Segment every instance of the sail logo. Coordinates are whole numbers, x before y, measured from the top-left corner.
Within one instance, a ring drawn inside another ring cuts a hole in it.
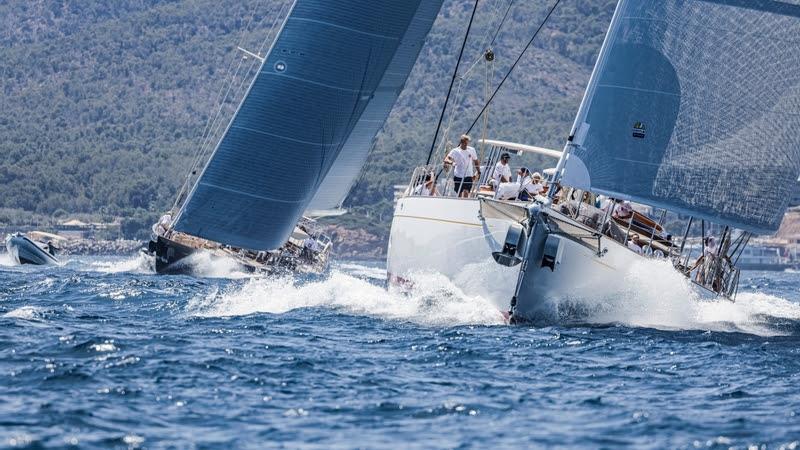
[[[632,134],[634,138],[638,138],[642,139],[645,138],[646,132],[646,125],[642,122],[636,122],[633,126]]]

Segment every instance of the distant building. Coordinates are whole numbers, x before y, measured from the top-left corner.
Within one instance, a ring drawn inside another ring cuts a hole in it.
[[[95,238],[98,232],[109,230],[118,232],[120,225],[119,221],[109,223],[97,222],[88,223],[77,219],[67,219],[53,228],[60,235],[72,239],[90,239]]]

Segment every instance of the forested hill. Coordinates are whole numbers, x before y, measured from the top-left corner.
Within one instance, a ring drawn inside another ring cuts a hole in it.
[[[290,0],[249,0],[220,2],[216,0],[80,0],[32,0],[0,2],[0,224],[25,219],[28,213],[57,217],[78,213],[139,218],[144,224],[151,216],[169,207],[202,141],[203,133],[234,71],[236,75],[222,115],[230,114],[252,72],[253,60],[243,61],[237,45],[255,51],[265,48]],[[615,4],[614,0],[563,0],[496,100],[490,111],[490,136],[560,148],[572,121]],[[378,139],[366,168],[347,203],[354,213],[339,220],[352,225],[369,223],[374,232],[385,233],[391,212],[392,185],[407,179],[411,167],[424,162],[473,3],[466,0],[447,0],[396,108]],[[497,57],[492,78],[496,85],[538,25],[553,2],[516,0],[493,46]],[[483,0],[480,6],[461,70],[464,74],[490,40],[510,0]],[[466,78],[458,100],[452,136],[461,133],[482,106],[486,68],[479,62]]]

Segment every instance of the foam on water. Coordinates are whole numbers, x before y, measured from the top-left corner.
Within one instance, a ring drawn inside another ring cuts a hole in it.
[[[215,255],[202,251],[193,254],[174,264],[189,267],[192,273],[199,277],[218,278],[228,278],[235,279],[248,278],[252,275],[241,270],[241,267],[234,259]]]
[[[800,320],[800,305],[781,298],[759,293],[740,293],[734,303],[724,299],[702,298],[697,287],[675,270],[668,261],[651,261],[638,262],[617,280],[610,281],[604,290],[598,290],[593,298],[573,298],[561,300],[557,305],[559,318],[563,321],[579,321],[595,324],[622,324],[632,326],[671,330],[702,330],[742,332],[760,335],[783,334],[782,330],[773,325],[780,320]]]
[[[30,321],[39,321],[43,320],[46,312],[43,308],[39,307],[31,306],[22,306],[3,314],[3,317],[8,318],[18,319]]]
[[[115,274],[120,273],[128,273],[141,274],[150,273],[154,271],[152,258],[140,253],[123,260],[106,260],[94,261],[89,264],[92,270],[103,273]]]
[[[298,308],[325,307],[341,310],[349,314],[364,315],[393,320],[405,320],[427,326],[447,326],[473,324],[493,325],[505,323],[496,302],[472,288],[437,274],[415,274],[413,288],[404,292],[388,290],[374,281],[385,279],[385,270],[354,264],[339,265],[328,278],[316,281],[299,282],[290,277],[252,279],[242,286],[220,292],[215,291],[189,301],[189,314],[210,317],[238,316],[259,313],[281,314]],[[577,322],[596,325],[619,324],[628,326],[669,330],[706,330],[728,332],[742,332],[764,336],[788,334],[782,325],[788,322],[800,322],[800,304],[777,297],[755,292],[740,293],[735,301],[701,297],[696,286],[674,270],[667,261],[641,261],[618,279],[609,283],[590,298],[567,298],[556,301],[557,322],[564,324]]]
[[[491,302],[478,296],[467,295],[441,275],[423,275],[415,279],[415,287],[408,292],[387,291],[384,286],[373,284],[367,279],[336,269],[325,280],[295,283],[291,278],[274,278],[252,279],[243,286],[227,292],[215,293],[191,301],[188,307],[190,314],[209,317],[221,317],[247,315],[255,313],[282,313],[299,308],[314,307],[327,307],[337,309],[350,314],[371,316],[385,319],[409,321],[428,326],[447,326],[473,324],[492,325],[504,323],[503,316]]]
[[[17,265],[10,254],[7,252],[3,252],[1,253],[0,254],[0,267],[8,267]]]

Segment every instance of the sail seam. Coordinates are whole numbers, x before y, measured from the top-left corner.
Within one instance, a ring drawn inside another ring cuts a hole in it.
[[[301,202],[303,200],[283,200],[270,197],[262,196],[233,189],[220,186],[206,182],[201,182],[197,184],[216,189],[224,191],[243,196],[265,200],[283,203],[296,204]]]
[[[675,97],[680,98],[680,94],[664,91],[659,90],[638,88],[627,86],[616,85],[608,84],[598,84],[598,87],[601,87],[626,90],[641,92],[667,95]]]
[[[349,89],[331,85],[303,78],[288,75],[262,71],[260,75],[267,75],[283,77],[298,81],[316,85],[336,90],[347,92],[356,93],[371,92],[358,89]]]
[[[295,17],[289,19],[292,21],[298,21],[314,23],[329,26],[335,28],[346,30],[355,33],[375,37],[388,40],[398,41],[400,38],[374,33],[372,33],[348,27],[319,20],[306,18],[301,18]]]
[[[232,125],[231,128],[244,130],[260,134],[279,138],[295,142],[306,144],[316,145],[324,147],[335,147],[341,144],[343,142],[328,144],[315,142],[302,140],[264,131],[241,126],[237,125]]]

